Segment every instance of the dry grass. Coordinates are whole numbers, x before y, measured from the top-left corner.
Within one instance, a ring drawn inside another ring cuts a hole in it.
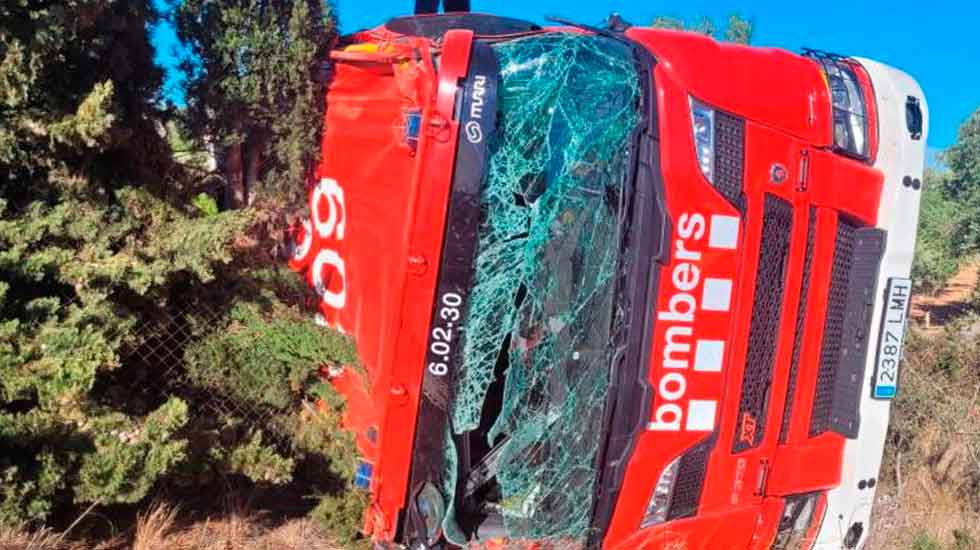
[[[94,542],[70,541],[62,534],[45,528],[34,532],[24,529],[0,528],[0,550],[344,550],[342,546],[333,542],[326,531],[314,520],[307,518],[294,519],[274,525],[264,521],[263,514],[254,512],[244,504],[232,502],[220,516],[190,523],[182,517],[178,507],[163,503],[155,503],[138,516],[137,522],[128,537],[118,537],[108,541]]]
[[[0,527],[0,550],[119,550],[128,549],[129,547],[122,538],[114,538],[110,540],[93,543],[75,541],[67,537],[66,533],[60,533],[47,528],[42,528],[38,530],[30,530],[25,527]]]
[[[179,507],[157,502],[151,505],[149,509],[138,516],[133,543],[133,550],[163,550],[168,548],[167,543],[168,535],[174,531]]]
[[[893,407],[871,538],[866,548],[872,550],[980,550],[980,510],[980,318],[966,315],[937,332],[911,329],[902,370],[899,396]]]
[[[62,541],[62,536],[48,529],[42,529],[37,531],[31,532],[25,529],[6,527],[0,527],[0,550],[61,550],[66,549],[66,545]]]
[[[133,550],[299,550],[303,549],[328,550],[340,550],[340,546],[333,543],[325,530],[308,518],[294,519],[278,525],[269,525],[264,519],[262,514],[253,512],[246,504],[235,502],[228,505],[226,510],[219,518],[208,518],[189,525],[180,525],[177,508],[162,504],[155,506],[138,520],[132,545]]]
[[[941,482],[936,481],[935,472],[927,465],[922,465],[909,475],[902,492],[898,494],[896,487],[889,485],[881,487],[877,497],[871,537],[866,547],[867,550],[905,550],[921,548],[943,550],[980,550],[976,544],[963,541],[980,541],[980,514],[960,495]],[[934,541],[937,546],[920,546],[915,543],[922,539]]]

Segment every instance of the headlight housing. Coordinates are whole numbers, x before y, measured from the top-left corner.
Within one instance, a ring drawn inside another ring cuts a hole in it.
[[[445,516],[446,508],[445,503],[441,494],[432,483],[427,482],[420,491],[416,497],[416,504],[418,512],[425,526],[426,532],[426,542],[429,547],[435,546],[439,541],[442,535],[442,523]]]
[[[670,506],[680,466],[681,457],[678,457],[667,466],[660,475],[649,502],[641,527],[648,527],[662,523],[666,520],[670,510]]]
[[[833,146],[837,152],[863,160],[869,160],[871,156],[871,140],[867,99],[853,61],[838,55],[808,49],[804,54],[812,58],[820,64],[831,97],[832,109]]]
[[[773,550],[811,550],[821,524],[826,507],[825,493],[816,492],[785,497],[783,512],[780,520],[776,539],[771,548]]]
[[[641,529],[666,522],[691,517],[696,514],[699,506],[710,454],[715,444],[715,438],[712,436],[691,447],[665,467],[658,477],[641,524]]]
[[[707,105],[691,97],[690,102],[693,135],[696,157],[700,168],[705,177],[709,182],[713,183],[714,173],[715,145],[715,110]]]

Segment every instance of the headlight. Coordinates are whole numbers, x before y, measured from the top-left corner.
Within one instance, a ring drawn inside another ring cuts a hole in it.
[[[816,60],[821,66],[831,96],[832,106],[834,148],[841,153],[867,160],[870,156],[869,141],[868,115],[865,96],[852,63],[842,56],[816,51],[805,51],[806,55]]]
[[[708,182],[713,182],[715,148],[714,140],[715,110],[692,98],[690,100],[693,136],[696,156],[701,170]]]
[[[678,457],[665,468],[658,480],[648,505],[641,527],[647,527],[662,523],[665,521],[668,516],[679,469],[681,457]]]
[[[812,546],[823,519],[823,515],[826,507],[823,493],[811,493],[806,494],[787,496],[784,500],[784,507],[777,534],[772,550],[809,550]]]

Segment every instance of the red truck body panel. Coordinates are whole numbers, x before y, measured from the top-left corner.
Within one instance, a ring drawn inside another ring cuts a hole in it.
[[[693,332],[700,338],[721,341],[732,348],[723,372],[689,372],[680,405],[683,410],[692,398],[719,403],[718,447],[711,457],[698,517],[637,532],[656,478],[651,475],[706,436],[705,432],[672,431],[668,440],[661,431],[641,434],[623,486],[632,488],[621,495],[605,545],[611,548],[635,548],[640,541],[654,541],[653,548],[683,539],[686,548],[722,548],[721,540],[735,548],[749,547],[766,496],[830,489],[839,483],[843,437],[829,432],[813,439],[808,436],[810,399],[814,393],[821,325],[808,324],[797,387],[795,405],[800,412],[792,418],[789,445],[778,445],[779,429],[767,429],[762,444],[751,451],[732,455],[729,449],[740,428],[738,409],[745,358],[756,285],[772,283],[757,277],[765,194],[777,196],[794,205],[792,241],[805,243],[811,206],[819,235],[810,284],[815,296],[806,315],[822,319],[829,289],[837,215],[840,211],[871,225],[875,223],[883,176],[870,166],[826,152],[830,112],[826,89],[817,66],[810,60],[784,51],[720,44],[708,38],[674,31],[638,29],[626,33],[663,59],[655,73],[663,139],[662,169],[667,185],[664,192],[672,219],[679,224],[685,214],[706,220],[715,215],[738,216],[738,211],[704,182],[695,160],[687,110],[688,94],[746,117],[745,188],[747,208],[744,240],[736,249],[712,249],[706,245],[707,235],[684,243],[684,249],[702,252],[699,268],[703,276],[734,281],[730,311],[697,313]],[[791,291],[783,303],[771,396],[786,395],[800,295]],[[661,322],[655,329],[649,382],[657,388],[671,370],[663,368],[666,333],[673,325]],[[801,288],[805,247],[794,246],[787,262],[786,288]],[[797,187],[802,151],[810,157],[809,180],[818,183],[801,192]],[[784,402],[776,398],[769,408],[766,426],[779,426]],[[769,175],[773,163],[780,163],[790,172],[786,183],[774,185]],[[678,291],[670,277],[660,277],[660,304]],[[672,273],[685,263],[675,253],[662,272]],[[675,236],[685,228],[675,226]]]

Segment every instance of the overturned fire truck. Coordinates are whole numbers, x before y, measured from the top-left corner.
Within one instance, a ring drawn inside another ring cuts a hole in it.
[[[362,459],[356,481],[372,495],[364,527],[379,547],[441,548],[453,546],[634,549],[851,549],[863,547],[867,533],[904,338],[928,116],[922,91],[910,76],[880,63],[809,50],[802,53],[721,43],[697,34],[630,26],[615,18],[603,29],[559,22],[552,28],[486,14],[406,16],[345,38],[333,52],[320,166],[310,189],[310,219],[298,229],[291,265],[316,289],[322,322],[354,337],[365,370],[332,369],[331,380],[347,399],[346,424],[355,434]]]

